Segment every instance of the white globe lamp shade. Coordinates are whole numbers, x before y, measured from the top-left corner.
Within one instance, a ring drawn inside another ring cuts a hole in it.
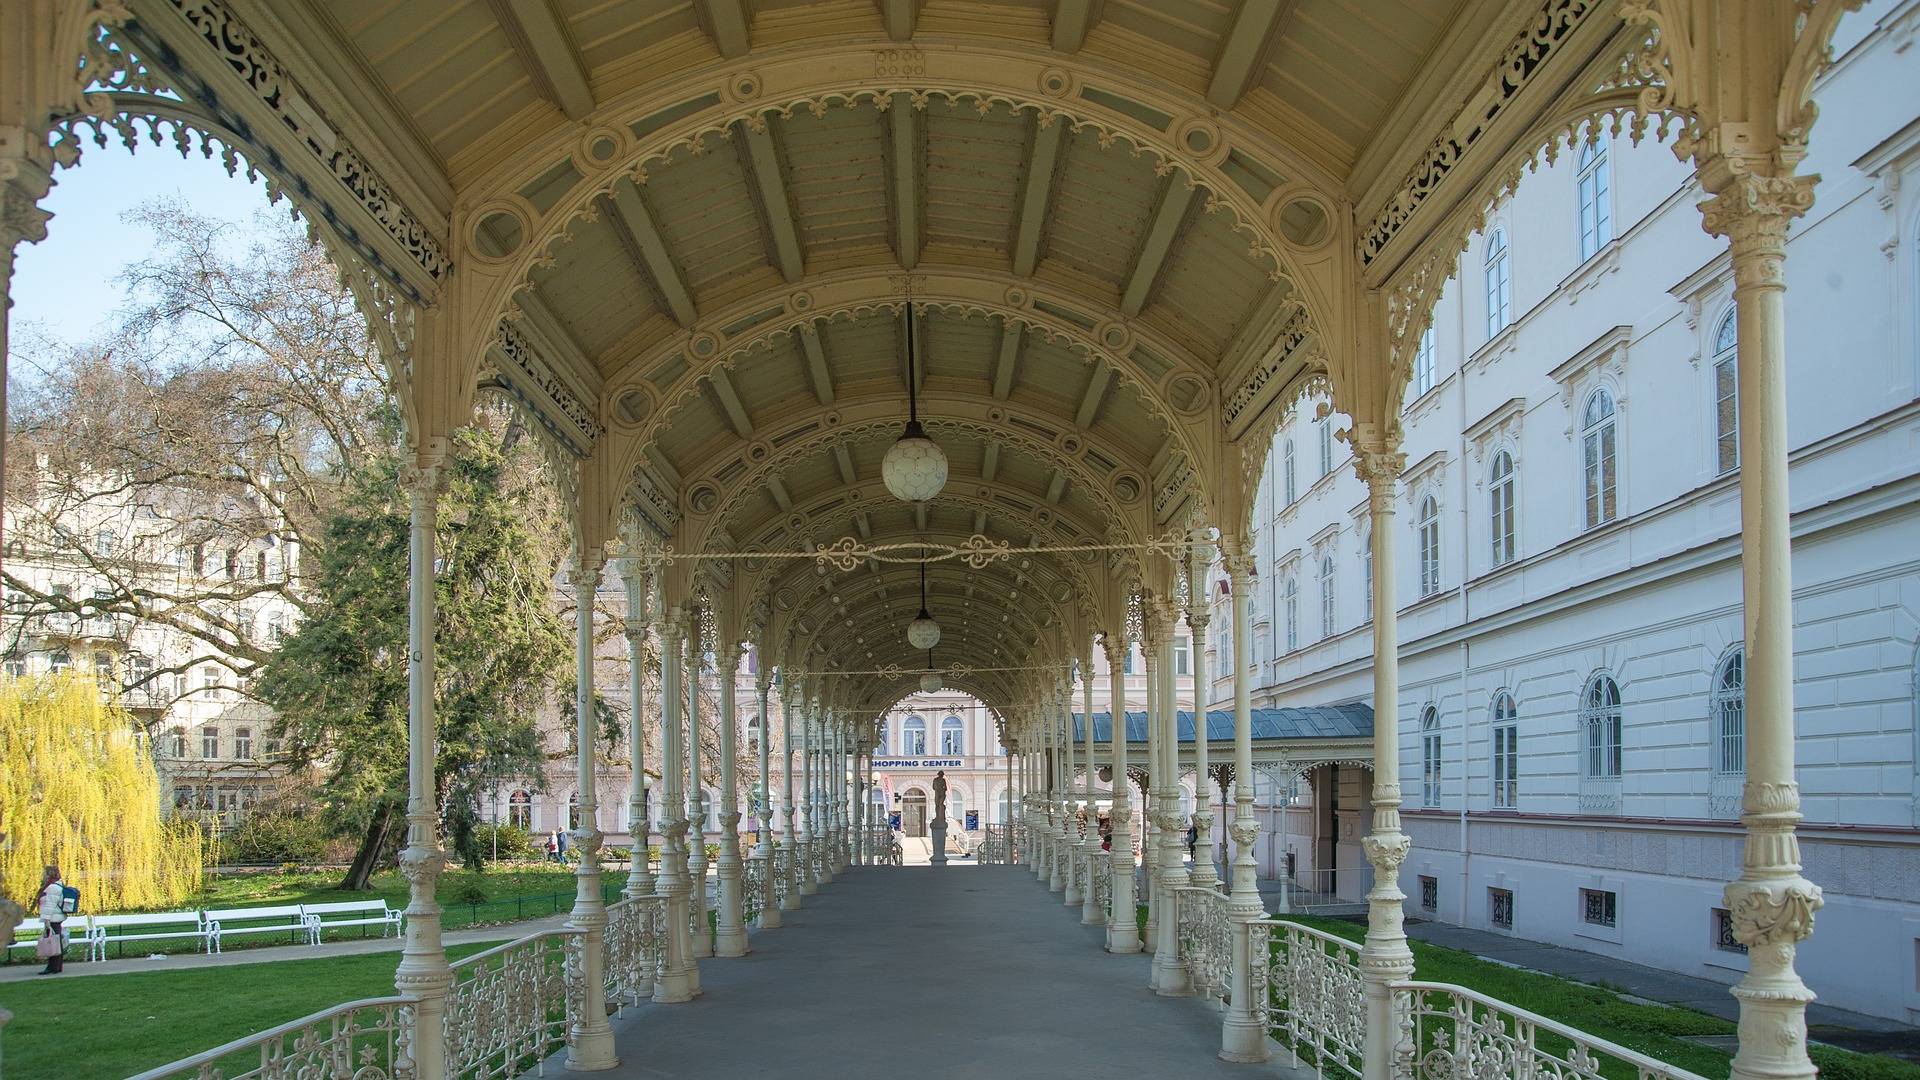
[[[941,638],[940,625],[923,610],[919,616],[909,623],[906,633],[909,644],[917,650],[926,650],[935,647]]]
[[[922,692],[929,694],[938,692],[943,687],[943,680],[938,674],[928,673],[921,676],[919,684]]]
[[[948,473],[948,460],[943,451],[928,436],[916,421],[908,424],[905,433],[885,454],[882,464],[882,478],[889,492],[897,498],[909,502],[924,502],[934,497],[943,489]]]

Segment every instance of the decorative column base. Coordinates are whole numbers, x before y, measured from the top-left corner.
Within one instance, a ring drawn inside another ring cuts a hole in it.
[[[1083,843],[1082,861],[1086,883],[1083,891],[1081,917],[1081,925],[1103,925],[1106,920],[1106,913],[1099,900],[1099,891],[1096,885],[1097,876],[1106,872],[1097,829],[1091,830]]]
[[[1261,933],[1256,947],[1251,918],[1229,914],[1232,936],[1229,999],[1223,1020],[1221,1048],[1218,1055],[1223,1060],[1238,1063],[1259,1063],[1268,1061],[1271,1055],[1267,1033],[1254,1008],[1250,972],[1253,948],[1266,948],[1267,936]]]
[[[801,891],[797,877],[797,868],[803,855],[794,838],[791,825],[781,844],[786,856],[786,864],[778,882],[779,908],[783,911],[791,911],[799,909],[801,902]]]
[[[747,935],[744,923],[743,884],[744,868],[737,850],[727,850],[737,846],[737,839],[723,838],[723,849],[717,864],[719,902],[713,955],[720,957],[738,957],[748,953]]]
[[[943,820],[935,823],[930,829],[931,839],[931,849],[930,864],[936,866],[946,866],[948,861],[946,851],[947,827]]]
[[[775,855],[770,838],[760,844],[753,857],[760,865],[760,879],[763,884],[758,900],[759,904],[757,919],[759,929],[766,930],[781,928],[780,884],[775,873]]]
[[[808,837],[798,841],[797,852],[798,863],[794,866],[798,883],[796,896],[815,895],[819,888],[812,869],[812,839]],[[795,900],[795,907],[799,907],[799,901]]]

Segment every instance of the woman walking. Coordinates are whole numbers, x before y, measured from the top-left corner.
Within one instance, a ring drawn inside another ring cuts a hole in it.
[[[64,929],[64,922],[68,914],[65,904],[65,889],[60,883],[60,872],[57,867],[47,866],[44,871],[39,906],[39,911],[43,926],[43,933],[36,946],[36,955],[47,961],[40,975],[58,974],[62,972],[67,941]]]

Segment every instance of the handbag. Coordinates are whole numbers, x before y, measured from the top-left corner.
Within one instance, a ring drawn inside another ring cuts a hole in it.
[[[58,923],[48,927],[35,945],[36,958],[44,960],[51,959],[63,954],[65,945],[63,929]]]

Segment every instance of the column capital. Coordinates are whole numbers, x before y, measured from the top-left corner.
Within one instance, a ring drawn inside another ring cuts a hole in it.
[[[1700,204],[1703,228],[1712,235],[1726,238],[1730,244],[1737,285],[1784,287],[1785,245],[1790,221],[1803,215],[1812,207],[1817,176],[1763,175],[1742,171],[1724,181],[1713,196]]]
[[[398,484],[416,502],[441,493],[446,485],[446,460],[449,450],[447,439],[440,437],[430,437],[421,440],[398,468]]]

